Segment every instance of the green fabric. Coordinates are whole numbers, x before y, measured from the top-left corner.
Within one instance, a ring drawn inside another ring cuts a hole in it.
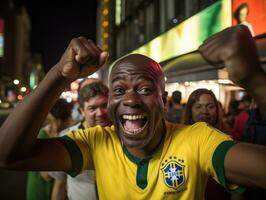
[[[229,149],[237,143],[236,141],[224,141],[217,147],[215,151],[212,159],[213,165],[219,180],[220,184],[230,192],[233,193],[241,193],[246,189],[243,187],[238,187],[234,190],[230,190],[228,186],[228,184],[230,184],[226,179],[224,171],[224,159]]]
[[[26,199],[29,200],[50,200],[51,198],[51,194],[53,186],[53,182],[51,181],[48,182],[44,180],[41,176],[39,172],[31,171],[29,171],[27,176],[27,180]],[[38,138],[48,138],[48,136],[45,130],[43,129],[41,129],[39,133]]]
[[[136,183],[141,189],[145,189],[148,183],[147,182],[147,176],[148,172],[149,160],[152,158],[150,157],[144,159],[140,159],[131,154],[125,146],[123,146],[123,150],[127,157],[133,162],[137,165],[137,170]]]

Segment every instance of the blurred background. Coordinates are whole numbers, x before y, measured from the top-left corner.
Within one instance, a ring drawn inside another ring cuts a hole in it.
[[[216,68],[207,64],[201,57],[197,51],[198,46],[208,37],[223,29],[240,23],[248,26],[256,41],[258,48],[261,62],[266,69],[266,0],[145,0],[84,0],[66,1],[0,0],[0,125],[20,100],[37,86],[47,72],[58,60],[73,37],[84,36],[93,40],[110,53],[110,60],[102,69],[91,76],[107,81],[109,66],[114,60],[128,53],[137,52],[148,56],[161,63],[166,76],[166,89],[170,95],[175,90],[180,90],[182,94],[182,103],[185,103],[191,92],[198,88],[207,88],[213,91],[226,110],[230,101],[239,100],[243,97],[244,91],[229,80],[227,73],[223,66]],[[0,170],[0,199],[25,199],[25,173]],[[77,87],[80,80],[76,80],[61,96],[71,102],[75,102],[77,97]],[[248,4],[248,12],[240,14],[236,12],[243,3]]]

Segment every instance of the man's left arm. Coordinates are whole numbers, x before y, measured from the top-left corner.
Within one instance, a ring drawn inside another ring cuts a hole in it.
[[[234,83],[247,90],[248,93],[254,98],[260,109],[263,116],[266,117],[266,74],[262,68],[258,55],[256,44],[249,31],[246,26],[241,25],[228,28],[214,35],[208,39],[200,46],[199,50],[203,57],[211,64],[220,66],[221,64],[226,67],[230,78]],[[257,186],[266,188],[266,147],[261,145],[248,144],[244,143],[239,143],[232,146],[225,155],[224,162],[224,170],[226,178],[229,182],[247,186]]]
[[[257,145],[245,143],[238,143],[230,148],[226,154],[224,162],[224,168],[226,177],[229,182],[234,183],[241,185],[248,186],[262,187],[266,189],[266,147],[261,145]]]

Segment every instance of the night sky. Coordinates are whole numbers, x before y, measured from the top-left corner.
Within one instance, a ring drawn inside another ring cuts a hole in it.
[[[19,0],[15,1],[15,5],[22,5],[26,6],[28,12],[31,20],[32,31],[31,32],[31,52],[36,52],[42,54],[42,57],[45,71],[47,72],[49,68],[53,66],[60,58],[68,44],[73,37],[84,36],[91,39],[95,41],[96,35],[96,18],[97,0],[77,0],[71,1],[55,0],[51,1],[39,0]]]

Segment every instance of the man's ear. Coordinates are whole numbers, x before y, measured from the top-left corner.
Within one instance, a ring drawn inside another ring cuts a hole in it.
[[[78,110],[80,114],[84,117],[84,109],[81,107],[79,107]]]
[[[167,101],[168,93],[169,92],[165,91],[163,93],[162,99],[163,97],[164,106],[166,106]]]

